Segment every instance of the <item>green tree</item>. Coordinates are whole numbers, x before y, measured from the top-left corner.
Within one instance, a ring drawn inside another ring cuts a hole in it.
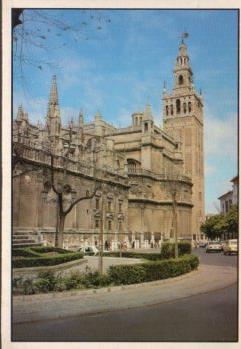
[[[225,217],[225,219],[227,227],[227,232],[232,234],[232,235],[237,237],[238,233],[238,207],[237,205],[233,205]]]
[[[214,239],[220,237],[222,233],[226,232],[227,230],[227,225],[226,221],[225,216],[224,216],[220,214],[216,214],[216,215],[211,216],[205,220],[207,221],[201,225],[201,231],[210,239]]]

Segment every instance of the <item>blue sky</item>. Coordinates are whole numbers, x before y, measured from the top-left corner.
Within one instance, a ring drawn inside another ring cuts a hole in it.
[[[92,120],[97,110],[101,112],[103,118],[117,126],[125,126],[131,123],[131,114],[135,111],[142,111],[147,101],[152,105],[153,113],[157,124],[162,125],[161,98],[164,79],[169,90],[173,87],[173,70],[178,48],[180,34],[186,30],[190,35],[186,41],[194,75],[194,83],[197,90],[202,89],[205,107],[205,172],[206,212],[216,212],[215,203],[219,202],[216,198],[232,187],[229,180],[237,174],[237,69],[238,37],[237,12],[233,10],[95,10],[39,10],[39,13],[29,10],[24,13],[25,24],[23,41],[19,39],[22,33],[20,25],[16,30],[18,40],[14,42],[14,92],[13,101],[15,114],[19,104],[22,103],[33,123],[39,120],[44,122],[51,79],[53,73],[57,75],[60,104],[63,123],[67,123],[70,118],[77,118],[80,108],[84,113],[86,121]]]

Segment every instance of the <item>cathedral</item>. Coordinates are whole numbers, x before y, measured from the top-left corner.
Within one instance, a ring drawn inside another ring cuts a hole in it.
[[[52,79],[45,125],[30,123],[28,116],[21,105],[13,124],[13,206],[12,210],[13,232],[13,242],[17,241],[17,234],[28,234],[34,238],[38,237],[47,244],[54,244],[58,219],[58,208],[56,194],[51,184],[54,176],[55,186],[63,187],[63,205],[70,206],[74,201],[88,192],[89,198],[75,204],[66,217],[64,226],[63,247],[68,248],[97,245],[102,231],[106,246],[113,250],[117,249],[121,242],[128,248],[140,248],[159,247],[162,241],[174,240],[176,233],[179,240],[202,240],[200,225],[205,220],[204,203],[203,100],[201,94],[196,91],[193,82],[193,76],[186,45],[182,39],[174,68],[174,85],[171,92],[167,91],[164,85],[162,100],[163,110],[163,129],[154,123],[151,106],[147,104],[143,110],[135,112],[130,116],[130,126],[123,128],[117,128],[105,121],[99,111],[90,123],[85,122],[84,115],[80,113],[77,122],[71,121],[68,126],[62,125],[56,76]],[[95,190],[97,182],[102,184]]]

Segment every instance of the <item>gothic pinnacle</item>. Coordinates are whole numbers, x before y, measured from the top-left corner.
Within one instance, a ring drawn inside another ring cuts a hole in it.
[[[58,105],[58,93],[57,88],[56,75],[53,75],[52,80],[51,89],[50,91],[49,104],[56,105]]]
[[[152,119],[152,109],[150,103],[147,103],[145,108],[144,115],[144,119],[147,120]]]

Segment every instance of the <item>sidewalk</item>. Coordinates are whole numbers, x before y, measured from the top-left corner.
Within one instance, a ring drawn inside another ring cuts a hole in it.
[[[78,290],[59,293],[46,294],[27,296],[19,296],[13,297],[13,323],[20,323],[67,317],[78,316],[86,314],[92,314],[149,305],[168,302],[198,294],[216,290],[229,286],[237,281],[237,269],[232,267],[215,266],[201,265],[198,270],[175,278],[133,285],[111,287],[93,290]]]

